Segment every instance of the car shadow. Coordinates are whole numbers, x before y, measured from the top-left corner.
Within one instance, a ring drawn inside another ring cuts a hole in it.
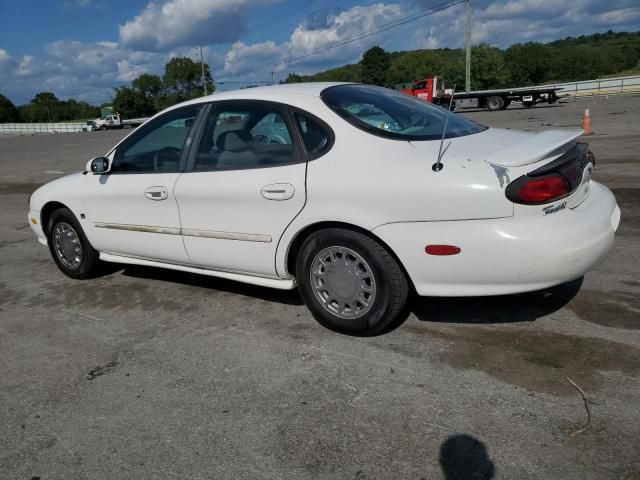
[[[123,268],[122,274],[129,277],[144,279],[150,279],[184,285],[236,294],[267,301],[280,303],[289,305],[300,306],[304,304],[297,290],[282,290],[258,286],[210,276],[159,268],[134,265],[128,265]]]
[[[409,304],[409,309],[419,320],[427,322],[482,324],[492,324],[526,322],[530,322],[559,310],[575,297],[579,291],[583,282],[583,277],[551,288],[533,292],[509,295],[478,297],[423,297],[413,296]]]
[[[411,296],[403,313],[397,321],[379,334],[388,333],[396,329],[413,313],[419,321],[439,323],[492,324],[530,322],[561,309],[576,296],[580,289],[584,279],[582,278],[540,291],[510,295],[475,297],[420,297],[415,294]],[[121,271],[124,276],[142,279],[150,279],[236,294],[266,301],[296,306],[305,305],[297,290],[281,290],[247,284],[230,280],[191,273],[145,266],[110,264],[107,274]]]

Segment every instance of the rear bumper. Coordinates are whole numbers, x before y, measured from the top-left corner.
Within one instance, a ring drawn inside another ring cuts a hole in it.
[[[564,210],[550,215],[520,218],[516,217],[487,220],[399,223],[380,226],[373,231],[396,253],[407,271],[419,295],[428,296],[475,296],[509,294],[542,289],[578,278],[594,266],[610,250],[620,219],[620,211],[612,193],[602,185],[592,181],[591,192],[588,198],[576,208]],[[460,246],[461,254],[437,257],[425,254],[424,248],[428,244],[444,244]]]

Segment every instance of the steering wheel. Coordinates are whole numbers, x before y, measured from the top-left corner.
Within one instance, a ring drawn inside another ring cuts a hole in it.
[[[265,135],[261,134],[257,134],[252,136],[253,140],[258,143],[267,144],[271,143],[270,138]]]
[[[166,146],[155,152],[154,157],[153,156],[154,171],[161,171],[161,167],[166,163],[172,161],[176,161],[176,167],[180,160],[182,150],[179,148],[171,146]]]

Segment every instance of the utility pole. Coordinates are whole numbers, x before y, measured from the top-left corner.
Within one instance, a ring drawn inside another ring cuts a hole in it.
[[[200,51],[201,63],[201,71],[204,94],[205,97],[207,94],[207,90],[205,78],[204,64],[202,47],[200,45],[199,49]]]
[[[466,26],[466,51],[465,74],[465,90],[468,94],[471,90],[471,27],[471,0],[466,0],[466,11],[467,15]]]
[[[275,72],[273,71],[271,71],[272,81],[272,85],[276,84],[275,83]]]

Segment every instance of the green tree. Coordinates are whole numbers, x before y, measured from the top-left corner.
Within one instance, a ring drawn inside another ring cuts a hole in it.
[[[523,86],[536,85],[541,83],[548,78],[551,67],[551,62],[552,52],[550,48],[543,44],[535,42],[529,42],[522,44],[517,44],[510,46],[505,52],[504,57],[509,73],[512,86]]]
[[[365,52],[361,61],[362,70],[361,73],[361,81],[364,83],[378,85],[382,86],[386,85],[387,73],[391,65],[391,55],[379,46],[375,46]]]
[[[162,81],[159,76],[151,74],[142,74],[132,82],[132,89],[136,95],[135,104],[135,108],[138,116],[150,116],[156,113],[159,109],[161,95],[163,91],[163,86]]]
[[[387,73],[387,84],[392,87],[399,84],[410,83],[428,77],[439,76],[443,76],[443,72],[445,63],[440,56],[432,51],[419,51],[415,52],[411,52],[401,56],[393,61]]]
[[[330,81],[353,82],[360,82],[362,78],[362,64],[350,64],[323,72],[318,73],[308,77],[303,77],[305,81]]]
[[[138,118],[145,115],[140,113],[137,102],[135,90],[131,87],[124,86],[115,88],[115,94],[113,98],[112,105],[116,111],[124,118]]]
[[[471,63],[471,86],[472,90],[480,90],[507,87],[509,75],[503,59],[503,53],[500,49],[486,45],[472,46]]]
[[[304,81],[304,77],[298,74],[291,72],[293,73],[289,73],[285,80],[284,80],[279,83],[285,83],[283,84],[292,83],[300,83]]]
[[[55,104],[59,101],[55,94],[50,92],[42,92],[35,95],[31,102],[34,104],[51,106]]]
[[[19,115],[18,110],[12,102],[8,98],[1,94],[0,95],[0,123],[8,123],[17,122],[19,119]]]
[[[559,81],[570,81],[583,80],[595,78],[607,72],[605,57],[602,52],[587,45],[570,45],[556,51],[553,58],[552,71],[552,79]]]
[[[203,95],[201,62],[195,62],[191,59],[187,57],[181,57],[179,58],[173,58],[165,66],[165,72],[163,78],[163,84],[167,91],[168,97],[180,101],[191,99]],[[205,80],[208,93],[214,92],[215,88],[208,64],[204,64]]]
[[[52,110],[59,102],[58,98],[52,92],[40,92],[34,96],[30,103],[32,106],[32,114],[36,122],[37,121],[48,121],[50,122],[55,121],[55,115],[52,115]]]

